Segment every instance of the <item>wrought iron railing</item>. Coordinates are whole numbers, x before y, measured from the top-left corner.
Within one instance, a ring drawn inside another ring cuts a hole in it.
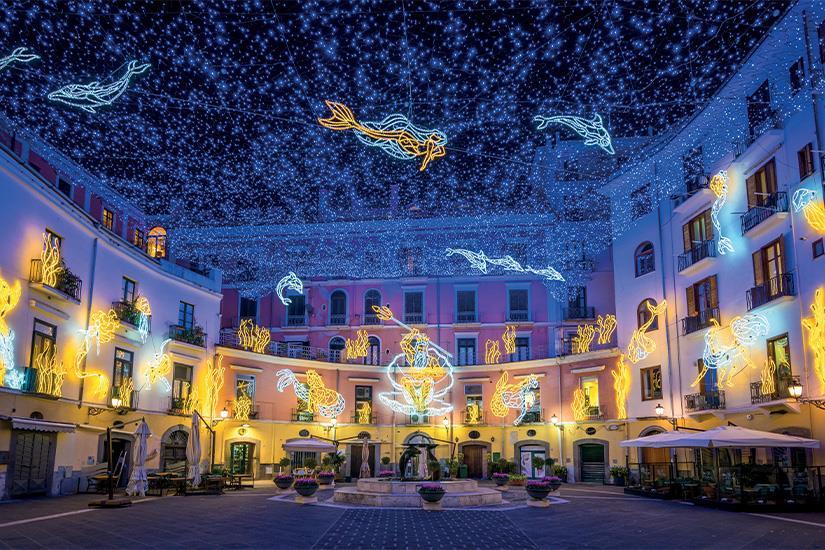
[[[294,422],[315,422],[315,416],[313,412],[309,411],[293,409],[291,411],[291,420]]]
[[[641,276],[651,272],[655,271],[655,259],[653,254],[646,254],[637,258],[637,263],[636,268],[637,272],[636,277]]]
[[[60,292],[76,302],[80,302],[82,293],[82,280],[66,268],[62,268],[58,274],[54,286],[46,285]],[[43,281],[42,259],[32,259],[30,266],[30,282],[45,284]]]
[[[595,319],[595,308],[592,306],[567,306],[563,311],[564,319],[568,320],[575,319]]]
[[[688,412],[692,412],[708,410],[717,410],[726,408],[725,399],[725,390],[710,390],[703,393],[688,394],[684,396],[685,402],[685,408]]]
[[[138,326],[140,322],[140,317],[142,314],[134,307],[134,302],[124,301],[112,302],[112,308],[116,313],[118,319],[134,326]],[[151,316],[147,316],[147,323],[151,333]]]
[[[741,231],[743,235],[777,213],[784,212],[788,212],[789,204],[786,192],[776,192],[767,196],[758,198],[758,204],[751,207],[740,217]]]
[[[746,291],[747,310],[751,310],[781,297],[788,296],[796,296],[794,273],[790,272],[769,279],[761,285],[752,288]]]
[[[689,250],[678,256],[678,269],[680,272],[706,258],[716,257],[717,249],[715,240],[707,240],[699,243]]]
[[[303,313],[299,315],[287,315],[287,326],[289,327],[302,326],[306,326],[306,317]]]
[[[139,392],[135,390],[133,385],[120,385],[111,387],[111,392],[110,403],[117,408],[127,410],[137,410],[139,403]]]
[[[410,324],[423,324],[423,313],[404,313],[404,322]]]
[[[186,327],[178,325],[171,325],[169,328],[169,338],[177,341],[186,343],[201,347],[205,347],[205,334],[202,328],[197,326],[193,327]]]
[[[363,317],[363,325],[380,325],[382,322],[375,313],[365,313]]]
[[[528,411],[523,418],[521,424],[530,424],[543,423],[545,422],[544,409],[533,411]]]
[[[467,312],[457,312],[456,317],[456,323],[473,323],[477,321],[477,317],[476,312],[472,311]]]
[[[751,397],[751,404],[757,404],[764,403],[789,398],[791,397],[789,387],[800,384],[800,377],[797,375],[785,375],[783,376],[776,376],[766,385],[761,381],[752,382],[750,385]]]
[[[590,406],[586,407],[585,412],[578,420],[580,422],[588,422],[603,421],[605,417],[604,413],[598,405],[596,406]]]
[[[330,314],[330,318],[329,323],[331,325],[347,325],[347,316],[344,312],[344,314]]]
[[[711,326],[713,318],[718,322],[720,318],[718,306],[713,308],[706,309],[699,312],[695,315],[686,317],[681,319],[681,325],[682,335],[686,335],[703,329]]]
[[[529,312],[526,310],[509,310],[507,316],[507,321],[512,322],[525,322],[529,320]]]

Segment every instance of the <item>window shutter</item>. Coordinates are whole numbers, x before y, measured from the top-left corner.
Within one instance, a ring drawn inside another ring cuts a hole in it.
[[[776,180],[775,159],[771,159],[771,160],[766,167],[766,179],[765,192],[769,194],[776,193],[777,189]]]
[[[753,175],[746,179],[748,210],[757,204],[756,199],[756,191],[755,187],[756,183],[756,175]]]
[[[711,307],[717,309],[718,305],[717,279],[715,275],[709,278],[710,294]]]
[[[691,243],[690,232],[690,224],[684,224],[683,227],[683,240],[684,252],[690,251],[692,247]]]
[[[697,314],[695,300],[695,291],[694,286],[689,286],[691,287],[686,288],[686,296],[688,316],[694,316]]]
[[[759,250],[754,252],[752,256],[754,276],[754,286],[761,286],[764,282],[764,278],[762,256],[762,252],[763,251]]]
[[[711,214],[710,208],[703,213],[704,225],[704,233],[705,231],[704,240],[714,240],[714,227],[712,223]]]

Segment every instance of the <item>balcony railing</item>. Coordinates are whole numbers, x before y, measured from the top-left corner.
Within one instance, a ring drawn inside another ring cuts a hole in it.
[[[712,325],[712,319],[719,321],[719,311],[718,306],[714,308],[706,309],[699,312],[696,315],[683,318],[681,320],[682,335],[686,335],[703,329]]]
[[[521,424],[528,424],[545,423],[544,409],[535,411],[528,411],[523,418]]]
[[[129,410],[135,410],[138,408],[139,392],[135,390],[133,385],[127,385],[123,386],[113,386],[111,389],[111,394],[110,401],[113,407],[117,404],[117,408]]]
[[[796,296],[794,273],[786,273],[772,278],[763,284],[752,288],[746,291],[747,307],[749,311],[784,296]]]
[[[484,412],[483,408],[480,406],[473,409],[469,408],[465,408],[462,414],[463,419],[463,423],[469,425],[476,425],[485,424]]]
[[[380,325],[381,321],[375,313],[366,313],[363,317],[363,325]]]
[[[44,378],[41,379],[42,374],[38,369],[29,367],[22,368],[23,380],[20,390],[24,392],[30,393],[50,399],[58,399],[59,396],[49,392],[54,389],[54,379]]]
[[[291,420],[294,422],[314,422],[315,420],[313,412],[309,411],[293,409],[291,411]]]
[[[201,347],[205,347],[205,335],[202,328],[197,326],[191,328],[178,325],[173,325],[169,327],[169,338],[177,341],[186,343]]]
[[[689,250],[685,252],[678,257],[678,269],[680,272],[706,258],[716,257],[716,251],[717,249],[715,240],[707,240],[699,243]]]
[[[512,322],[525,322],[529,320],[529,312],[526,310],[509,310],[507,316],[507,321]]]
[[[118,319],[136,327],[139,325],[141,316],[142,314],[134,307],[134,302],[124,301],[112,302],[112,308],[116,313]],[[151,331],[151,315],[146,318],[150,333]]]
[[[371,414],[368,418],[361,418],[361,416],[358,412],[354,412],[351,416],[351,423],[356,424],[368,425],[367,424],[373,425],[377,424],[377,417],[375,414]],[[362,422],[362,420],[366,420],[369,422]]]
[[[787,192],[777,192],[758,200],[759,204],[751,207],[740,217],[741,227],[741,231],[743,235],[777,213],[789,211]]]
[[[312,360],[338,363],[345,362],[343,350],[339,350],[324,348],[317,348],[295,342],[270,342],[263,352],[266,355],[299,359]],[[219,345],[239,349],[244,349],[240,344],[238,339],[237,328],[222,329],[219,338]],[[364,361],[360,358],[352,363],[361,363]],[[246,351],[252,351],[248,349]]]
[[[56,283],[50,287],[59,291],[76,302],[80,302],[82,293],[82,280],[65,267],[57,274]],[[43,279],[42,259],[32,259],[30,266],[30,282],[44,284]]]
[[[685,402],[685,409],[689,412],[694,412],[708,410],[717,410],[726,408],[725,401],[725,394],[724,390],[713,390],[703,393],[690,394],[684,396]]]
[[[289,327],[306,326],[306,317],[303,313],[299,315],[287,315],[287,326]]]
[[[347,319],[347,314],[330,314],[330,318],[329,325],[346,325]]]
[[[404,322],[408,324],[423,324],[423,313],[404,313]]]
[[[563,311],[564,319],[568,320],[579,319],[595,319],[595,308],[592,306],[567,306]]]
[[[777,376],[773,381],[772,387],[764,387],[762,381],[752,382],[750,386],[751,394],[751,404],[757,404],[764,403],[792,397],[791,396],[789,390],[791,386],[800,384],[800,377],[796,375],[784,376]]]
[[[749,121],[749,130],[747,138],[746,145],[749,146],[754,143],[757,139],[768,131],[774,129],[782,129],[782,121],[781,114],[778,109],[771,109],[764,112],[764,114],[757,120]]]
[[[477,321],[477,316],[475,311],[471,311],[469,312],[457,312],[456,317],[456,323],[473,323]]]
[[[610,342],[603,344],[598,344],[595,338],[591,343],[587,351],[582,350],[574,341],[574,337],[566,337],[561,340],[562,345],[558,355],[563,356],[575,355],[583,353],[601,350],[610,349],[615,346]]]
[[[596,405],[597,406],[590,406],[586,407],[584,415],[577,421],[584,422],[589,422],[604,421],[604,414],[602,410],[601,412],[600,406]]]
[[[700,173],[685,174],[685,186],[686,192],[690,195],[692,195],[703,189],[708,189],[710,178],[704,174]]]
[[[182,397],[175,396],[171,396],[170,399],[169,409],[169,413],[177,415],[187,415],[192,412],[187,410],[186,402],[186,398]]]

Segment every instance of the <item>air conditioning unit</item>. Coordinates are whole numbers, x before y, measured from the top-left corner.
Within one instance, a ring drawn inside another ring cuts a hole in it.
[[[426,416],[419,414],[415,413],[410,415],[410,424],[422,424],[426,422]]]

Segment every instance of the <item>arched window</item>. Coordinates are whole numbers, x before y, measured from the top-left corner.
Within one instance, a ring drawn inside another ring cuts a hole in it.
[[[154,258],[167,258],[167,232],[163,227],[157,226],[149,230],[147,241],[147,251],[148,255]]]
[[[345,339],[339,336],[335,336],[329,340],[329,353],[331,362],[340,362],[344,359]]]
[[[635,276],[637,277],[655,271],[654,248],[652,242],[646,241],[638,246],[635,252]]]
[[[369,325],[373,325],[380,324],[380,321],[372,308],[374,306],[380,307],[381,303],[381,294],[377,290],[371,289],[366,292],[364,296],[364,324]]]
[[[655,307],[657,303],[653,298],[649,298],[642,301],[637,308],[637,324],[639,328],[646,323],[650,319],[652,314],[648,308],[649,303],[651,307]],[[658,330],[658,317],[653,320],[647,332]]]
[[[366,357],[364,357],[364,365],[380,365],[380,340],[374,336],[370,336],[368,339],[369,344]]]
[[[343,290],[335,290],[330,297],[330,325],[345,325],[346,323],[347,297]]]
[[[162,441],[161,448],[160,466],[162,471],[179,470],[182,474],[186,459],[186,449],[189,433],[180,429],[169,432]]]

